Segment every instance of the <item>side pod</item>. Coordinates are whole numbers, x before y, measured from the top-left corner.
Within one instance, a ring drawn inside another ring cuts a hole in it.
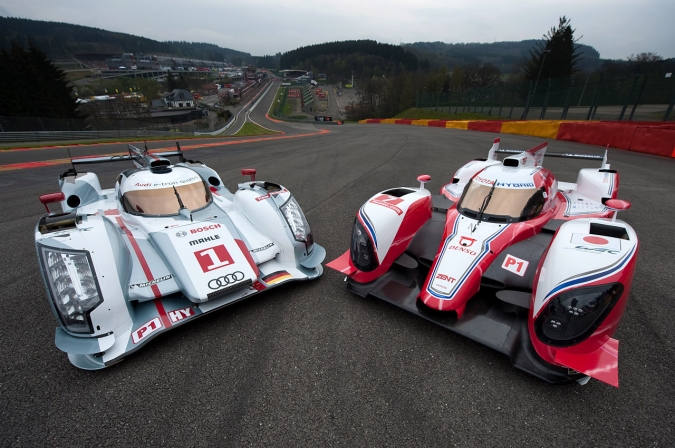
[[[638,241],[634,230],[623,221],[611,221],[603,219],[580,219],[567,222],[560,227],[538,271],[528,322],[530,338],[537,353],[547,362],[576,370],[599,380],[618,387],[618,342],[612,338],[627,303],[637,257]]]
[[[431,216],[431,193],[423,188],[412,188],[402,187],[382,191],[371,198],[360,208],[355,219],[350,250],[328,266],[350,275],[355,282],[362,283],[371,282],[388,271],[396,259],[403,254],[412,238]]]

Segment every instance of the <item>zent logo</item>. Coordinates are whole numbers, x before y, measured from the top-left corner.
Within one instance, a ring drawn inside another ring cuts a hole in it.
[[[136,344],[149,335],[154,332],[162,328],[162,324],[160,318],[156,317],[142,326],[132,333],[131,337],[134,344]]]
[[[231,256],[224,245],[219,245],[203,250],[194,253],[204,273],[233,264],[234,262]]]
[[[437,274],[436,279],[441,280],[447,281],[451,283],[453,283],[457,280],[455,278],[448,276],[444,274]]]
[[[501,267],[506,270],[522,277],[523,277],[528,267],[529,263],[528,261],[510,255],[508,253]]]
[[[189,307],[181,309],[175,310],[168,312],[168,315],[172,323],[174,323],[194,315],[195,314],[191,307]]]

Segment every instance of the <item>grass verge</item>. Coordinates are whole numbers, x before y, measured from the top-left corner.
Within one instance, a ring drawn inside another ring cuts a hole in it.
[[[246,122],[236,134],[232,135],[236,137],[247,136],[272,135],[276,134],[280,134],[280,132],[274,131],[269,130],[250,122]]]

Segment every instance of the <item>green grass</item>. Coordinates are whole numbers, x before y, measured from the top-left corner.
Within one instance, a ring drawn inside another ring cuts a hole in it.
[[[280,132],[268,130],[255,124],[250,122],[246,122],[238,132],[233,135],[237,137],[244,136],[250,136],[269,135],[280,134]]]
[[[426,110],[414,108],[409,108],[392,118],[405,119],[426,119],[449,120],[491,120],[500,119],[501,117],[472,113],[463,113],[451,114],[446,112],[442,112],[430,110]]]

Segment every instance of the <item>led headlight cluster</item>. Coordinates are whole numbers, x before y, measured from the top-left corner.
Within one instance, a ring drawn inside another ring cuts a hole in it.
[[[296,241],[307,242],[312,241],[310,227],[300,207],[292,196],[285,204],[280,207],[281,212],[286,220],[293,235]]]
[[[620,283],[608,284],[581,288],[565,292],[552,299],[535,322],[535,331],[539,339],[543,342],[553,346],[563,347],[577,344],[590,336],[598,327],[609,313],[621,296],[624,288]]]
[[[350,248],[351,260],[358,269],[364,272],[370,272],[377,268],[378,264],[372,241],[359,221],[355,220],[352,232],[352,239]]]
[[[76,333],[93,333],[93,329],[89,315],[91,311],[97,307],[103,301],[92,264],[87,251],[64,250],[45,247],[41,247],[41,256],[45,274],[53,303],[58,316],[66,330]]]

